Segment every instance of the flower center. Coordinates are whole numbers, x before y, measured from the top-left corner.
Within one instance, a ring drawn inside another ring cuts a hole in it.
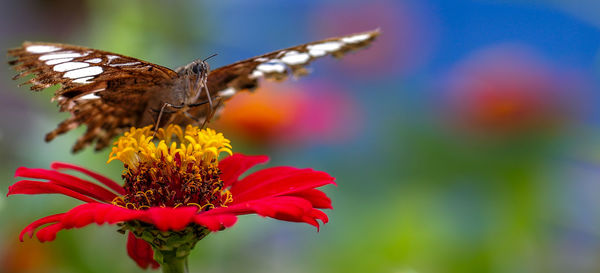
[[[202,129],[189,125],[183,130],[178,125],[170,125],[165,129],[161,128],[154,136],[150,126],[142,128],[133,128],[118,139],[110,154],[108,162],[117,159],[124,163],[125,169],[122,176],[125,182],[124,187],[126,194],[116,198],[111,202],[115,205],[131,209],[145,209],[158,206],[163,207],[196,206],[201,210],[208,210],[212,208],[225,206],[232,201],[231,193],[223,187],[218,166],[218,158],[221,152],[225,152],[231,155],[231,148],[230,141],[221,134],[209,129]],[[152,142],[155,137],[159,143]]]

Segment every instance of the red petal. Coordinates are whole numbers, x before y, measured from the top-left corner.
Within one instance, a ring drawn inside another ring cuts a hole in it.
[[[102,219],[101,220],[101,224],[105,222],[107,210],[112,209],[112,208],[105,206],[80,206],[72,209],[68,212],[62,220],[63,223],[70,228],[79,228],[83,227],[92,223],[98,223],[98,218]]]
[[[329,219],[327,215],[323,212],[319,210],[315,209],[313,209],[312,211],[311,209],[310,217],[321,220],[324,223],[328,223],[329,221]]]
[[[181,230],[194,221],[194,217],[197,212],[197,207],[163,208],[157,207],[146,210],[131,210],[109,204],[96,203],[94,204],[91,203],[82,205],[76,207],[67,212],[61,221],[66,228],[81,227],[93,223],[100,225],[106,223],[113,224],[119,222],[123,222],[133,220],[139,220],[153,225],[160,230]]]
[[[234,155],[225,158],[219,162],[219,169],[222,171],[221,178],[224,182],[224,189],[234,184],[238,181],[239,176],[254,166],[261,163],[265,163],[269,158],[266,156],[258,155],[260,156],[249,156],[241,154],[232,154]]]
[[[17,182],[11,186],[9,186],[9,190],[7,196],[15,194],[51,194],[53,193],[62,194],[88,203],[99,202],[87,196],[80,193],[56,184],[49,183],[45,182],[25,180]]]
[[[201,214],[202,215],[231,214],[240,215],[256,213],[263,216],[269,216],[270,212],[279,210],[282,205],[284,210],[296,209],[296,214],[301,216],[304,212],[308,212],[312,208],[310,202],[301,198],[286,196],[278,196],[280,197],[275,197],[260,199],[238,204],[231,205],[227,207],[216,208]],[[299,203],[302,206],[298,206]]]
[[[144,211],[146,218],[147,222],[154,224],[159,230],[165,231],[170,229],[175,230],[179,230],[183,229],[190,223],[191,223],[198,209],[197,207],[166,208],[158,208],[151,208],[148,210]]]
[[[320,224],[313,218],[308,216],[304,216],[302,220],[298,222],[304,222],[316,227],[318,232],[320,229]]]
[[[154,269],[158,268],[161,265],[155,261],[153,257],[153,250],[151,246],[145,241],[136,237],[133,233],[129,232],[128,235],[127,246],[127,250],[128,254],[137,264],[140,268],[147,269],[150,265]]]
[[[252,200],[268,197],[295,193],[329,184],[335,184],[334,178],[325,172],[315,171],[311,169],[297,169],[290,167],[275,167],[258,171],[244,178],[231,188],[231,192],[234,198],[233,203],[240,203]]]
[[[332,209],[331,200],[325,193],[319,190],[315,189],[309,189],[303,191],[290,194],[288,195],[291,196],[295,196],[303,198],[311,202],[312,206],[315,208],[328,209]]]
[[[67,212],[61,221],[66,228],[78,228],[94,223],[101,225],[105,223],[114,224],[114,223],[127,221],[139,218],[142,211],[131,210],[109,204],[97,203],[88,203],[75,207]]]
[[[77,228],[85,226],[95,222],[98,224],[121,222],[136,219],[140,213],[133,211],[121,208],[113,205],[100,203],[88,203],[77,206],[65,213],[48,216],[35,221],[26,227],[20,234],[21,241],[26,233],[31,237],[37,228],[46,224],[54,223],[39,230],[37,236],[40,241],[49,241],[54,240],[57,232],[63,229]]]
[[[41,169],[32,169],[24,167],[19,167],[15,173],[15,177],[24,177],[50,180],[51,183],[55,183],[61,186],[102,201],[109,202],[113,200],[116,196],[116,194],[107,190],[97,185],[74,176],[51,170]]]
[[[277,219],[289,221],[296,220],[301,220],[304,215],[310,212],[312,205],[306,200],[301,198],[293,197],[278,197],[276,198],[271,198],[262,200],[259,202],[257,201],[253,206],[257,213],[262,216],[268,216]]]
[[[318,223],[315,219],[326,219],[326,215],[323,213],[313,208],[311,204],[308,200],[299,197],[285,196],[279,196],[277,197],[265,198],[231,206],[218,208],[205,212],[199,215],[205,216],[209,216],[230,214],[239,215],[255,213],[264,216],[286,221],[299,222],[304,222],[318,227]]]
[[[69,169],[78,171],[87,175],[95,179],[101,183],[105,185],[121,195],[123,195],[126,193],[123,187],[117,183],[110,179],[102,175],[92,171],[86,169],[82,167],[67,163],[59,162],[53,162],[50,167],[56,170],[65,169]]]
[[[212,231],[218,231],[222,229],[231,227],[235,224],[237,220],[237,216],[233,214],[223,214],[209,215],[199,214],[194,217],[194,222],[198,224],[206,227]]]
[[[56,237],[57,232],[65,228],[64,227],[61,223],[55,223],[50,225],[49,225],[39,230],[36,235],[38,239],[40,242],[53,241]]]
[[[22,230],[19,237],[20,241],[23,241],[23,238],[26,233],[30,238],[32,237],[34,232],[37,228],[46,224],[55,222],[59,222],[62,217],[63,217],[64,213],[60,213],[62,214],[57,214],[44,217],[37,220],[31,223]]]
[[[278,167],[273,167],[261,170],[250,174],[230,188],[231,193],[237,198],[237,194],[244,192],[256,186],[260,185],[260,183],[267,183],[271,180],[278,179],[288,176],[298,170],[297,168],[284,166],[280,166]]]

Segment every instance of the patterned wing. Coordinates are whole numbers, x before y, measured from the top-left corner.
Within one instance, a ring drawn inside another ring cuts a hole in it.
[[[226,100],[241,90],[252,90],[258,86],[258,79],[262,78],[279,81],[285,80],[289,75],[300,76],[307,74],[308,70],[305,67],[313,61],[318,58],[330,55],[334,57],[339,58],[348,52],[368,46],[380,33],[379,29],[371,31],[353,34],[345,36],[332,38],[296,46],[276,51],[221,67],[214,70],[209,73],[207,83],[210,92],[212,96],[218,96]],[[205,118],[207,109],[204,107],[196,107],[187,111],[193,116],[201,120]],[[181,115],[173,121],[180,124],[190,121]],[[203,95],[197,101],[205,101],[207,97]]]
[[[52,43],[26,42],[20,47],[7,52],[15,58],[8,63],[19,73],[12,79],[18,79],[32,74],[32,78],[20,85],[31,84],[30,90],[38,91],[56,85],[61,85],[52,99],[57,101],[61,111],[67,111],[71,113],[70,117],[59,124],[57,128],[46,135],[46,141],[50,141],[58,135],[74,129],[83,124],[87,125],[87,131],[76,143],[73,148],[75,152],[96,141],[95,149],[99,150],[109,145],[113,137],[132,126],[140,119],[148,100],[149,91],[160,86],[168,86],[178,74],[168,68],[130,57],[103,51],[77,46]]]

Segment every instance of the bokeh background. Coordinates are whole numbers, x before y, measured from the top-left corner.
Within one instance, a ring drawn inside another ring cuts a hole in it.
[[[212,235],[200,242],[190,257],[191,272],[384,272],[407,273],[444,272],[600,272],[600,121],[598,87],[600,76],[600,3],[595,0],[488,0],[472,1],[418,0],[312,1],[54,0],[0,0],[0,49],[4,51],[26,40],[71,43],[116,52],[173,67],[216,53],[220,54],[209,61],[213,68],[284,47],[328,37],[379,28],[384,32],[371,47],[340,60],[326,59],[312,64],[312,75],[283,83],[266,83],[254,94],[238,94],[215,125],[232,139],[236,152],[270,155],[270,165],[290,165],[327,171],[337,178],[339,186],[324,188],[332,198],[335,209],[328,212],[331,221],[318,232],[308,225],[280,222],[255,216],[242,217],[234,228]],[[47,168],[52,160],[79,164],[118,180],[122,168],[117,162],[105,164],[109,150],[97,153],[88,150],[73,156],[69,150],[83,128],[45,144],[42,137],[65,117],[50,100],[52,90],[34,94],[10,79],[14,72],[6,65],[0,65],[0,272],[143,272],[126,256],[125,239],[113,226],[95,226],[60,232],[55,242],[42,244],[34,240],[18,241],[18,232],[29,222],[46,215],[64,211],[79,203],[63,196],[4,196],[18,166]]]

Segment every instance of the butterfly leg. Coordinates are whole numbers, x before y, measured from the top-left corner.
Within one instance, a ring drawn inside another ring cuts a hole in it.
[[[206,118],[202,119],[202,121],[201,123],[201,119],[200,119],[186,111],[183,111],[184,115],[188,118],[194,121],[197,125],[204,124]],[[209,102],[210,101],[206,100],[201,102],[190,104],[188,104],[187,107],[195,107],[203,105],[209,103]]]
[[[222,103],[224,101],[221,99],[222,98],[218,96],[214,99],[218,101],[217,102],[216,107],[213,108],[211,107],[209,112],[203,123],[201,128],[205,128],[205,127],[207,124],[213,117],[216,111]]]
[[[163,113],[167,112],[165,111],[166,107],[171,107],[176,109],[180,109],[184,107],[184,105],[175,105],[168,103],[164,103],[159,112],[155,126],[153,136],[153,138],[157,131],[161,121]],[[169,113],[172,113],[170,110]]]
[[[190,112],[184,111],[184,115],[188,118],[194,121],[197,125],[201,123],[201,121],[202,120],[198,118],[189,113]],[[205,122],[203,121],[202,121],[203,124]]]
[[[162,108],[160,109],[150,109],[149,111],[153,112],[154,113],[160,113]],[[163,113],[176,113],[176,111],[166,110],[164,110]]]
[[[190,107],[194,107],[206,104],[206,103],[210,103],[208,102],[210,101],[206,100],[198,103],[189,104],[186,106]]]
[[[203,82],[203,88],[206,94],[208,102],[208,114],[203,123],[202,124],[201,128],[205,128],[206,124],[210,121],[213,115],[213,112],[215,108],[213,107],[213,103],[210,92],[207,85],[207,77],[204,77]],[[198,81],[200,80],[198,77]]]
[[[207,77],[197,77],[196,82],[196,86],[198,87],[200,83],[200,81],[204,81],[201,83],[203,84],[201,88],[205,90],[210,109],[214,108],[213,107],[213,104],[210,93],[207,86]]]

